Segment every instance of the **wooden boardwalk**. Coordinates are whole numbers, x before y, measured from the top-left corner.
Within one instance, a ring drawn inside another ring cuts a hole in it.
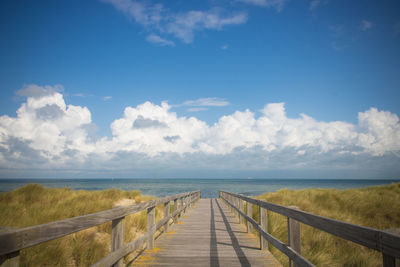
[[[238,218],[223,204],[221,200],[213,199],[200,199],[193,208],[190,208],[177,224],[170,228],[169,232],[160,236],[155,243],[155,249],[151,250],[147,250],[130,266],[211,266],[216,267],[221,266],[282,266],[268,251],[259,249],[259,238],[246,232],[245,226],[239,223]]]

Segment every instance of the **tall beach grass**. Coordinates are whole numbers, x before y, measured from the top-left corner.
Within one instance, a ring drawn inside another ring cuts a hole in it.
[[[0,230],[5,231],[15,228],[19,228],[41,224],[110,209],[116,205],[140,203],[152,199],[153,197],[141,195],[140,191],[123,191],[119,189],[111,189],[100,191],[73,190],[68,188],[48,188],[35,184],[30,184],[13,191],[0,194]],[[99,260],[110,252],[111,236],[111,221],[64,237],[22,250],[20,256],[20,266],[88,266]],[[133,240],[144,233],[146,226],[146,210],[142,212],[127,216],[125,222],[125,243]],[[157,221],[162,215],[162,206],[156,208],[156,217]]]
[[[383,230],[388,230],[399,234],[400,226],[400,182],[391,185],[367,187],[367,188],[341,190],[333,189],[315,189],[293,190],[283,189],[276,192],[264,194],[256,198],[284,206],[297,206],[302,210],[319,215],[355,224]],[[313,263],[318,266],[382,266],[382,255],[375,251],[334,236],[301,223],[301,238],[302,254]],[[288,238],[287,229],[287,218],[274,212],[268,212],[268,229],[271,234],[286,243]],[[288,267],[288,257],[270,245],[272,252],[278,260]],[[253,207],[253,216],[258,220],[259,216],[257,207]]]

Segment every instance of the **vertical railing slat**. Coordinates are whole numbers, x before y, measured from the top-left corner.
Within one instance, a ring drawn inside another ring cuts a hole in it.
[[[155,207],[151,207],[147,209],[147,231],[149,234],[149,236],[147,244],[147,248],[150,249],[154,249],[154,234],[155,216]]]
[[[268,233],[268,213],[266,209],[260,207],[260,223],[261,227],[264,231]],[[268,242],[266,238],[264,237],[262,237],[260,241],[260,248],[268,250]]]
[[[178,199],[174,199],[174,203],[173,210],[174,214],[178,209]],[[173,222],[176,223],[177,223],[177,220],[178,214],[175,214],[173,218]]]
[[[239,202],[239,208],[242,213],[244,213],[244,203],[242,199],[240,199]],[[240,218],[240,222],[241,224],[245,224],[245,219],[242,215]]]
[[[1,257],[0,267],[18,267],[19,265],[19,260],[20,252],[18,251],[11,253]]]
[[[397,267],[396,264],[396,259],[392,256],[388,255],[384,253],[382,253],[383,261],[383,267]]]
[[[169,201],[165,203],[164,204],[164,217],[168,217],[169,216],[170,208],[170,203]],[[164,231],[165,233],[168,232],[169,226],[169,221],[168,219],[164,226]]]
[[[289,246],[294,250],[300,254],[301,254],[301,244],[300,227],[300,223],[294,219],[288,218],[288,230]],[[289,266],[295,267],[299,266],[295,263],[293,263],[290,259],[289,262]],[[289,206],[289,208],[300,210],[298,207],[294,206]]]
[[[247,217],[248,215],[251,219],[252,217],[252,204],[248,202],[247,203]],[[247,232],[250,233],[252,232],[252,225],[248,220],[247,222]]]
[[[124,225],[125,217],[124,217],[112,220],[112,238],[111,251],[115,251],[122,247],[124,242]],[[123,259],[119,259],[114,265],[111,266],[116,267],[122,267],[123,265]]]

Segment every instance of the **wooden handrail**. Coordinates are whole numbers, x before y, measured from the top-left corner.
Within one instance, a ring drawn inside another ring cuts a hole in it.
[[[284,244],[268,233],[255,221],[234,205],[235,202],[229,199],[237,198],[262,208],[278,213],[296,221],[301,222],[308,225],[331,234],[381,252],[383,256],[383,262],[384,266],[395,266],[395,258],[400,258],[400,236],[373,228],[366,227],[344,222],[287,207],[229,192],[223,191],[219,191],[220,197],[234,209],[259,231],[260,235],[264,236],[269,242],[288,256],[292,260],[301,266],[309,266],[302,260],[298,261],[300,254]],[[291,251],[286,250],[291,249]],[[296,258],[291,258],[293,256]]]
[[[124,256],[145,243],[151,243],[150,237],[154,240],[154,232],[164,225],[168,223],[169,219],[174,218],[187,208],[188,203],[192,203],[200,198],[200,191],[195,191],[184,193],[148,201],[143,203],[122,207],[117,207],[107,210],[99,212],[44,224],[18,229],[2,233],[0,233],[0,255],[3,260],[0,265],[4,264],[4,259],[16,260],[12,258],[18,257],[20,250],[26,248],[61,237],[98,225],[111,221],[113,222],[112,245],[112,255],[107,262],[108,266],[117,262]],[[125,216],[145,210],[150,210],[161,204],[167,205],[171,201],[175,202],[185,198],[189,201],[186,204],[182,202],[180,208],[174,207],[174,213],[168,214],[156,224],[152,221],[153,224],[146,234],[140,238],[128,244],[123,244],[121,231],[123,231],[123,223]],[[106,266],[101,264],[98,266]]]

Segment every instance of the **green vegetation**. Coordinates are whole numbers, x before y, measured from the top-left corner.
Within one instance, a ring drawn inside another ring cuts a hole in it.
[[[302,210],[323,216],[360,225],[384,230],[391,229],[399,230],[400,226],[400,183],[396,183],[388,186],[379,186],[357,189],[338,190],[334,189],[316,189],[294,190],[283,189],[273,193],[269,193],[256,197],[259,199],[286,206],[297,206]],[[302,256],[303,255],[317,266],[381,266],[382,262],[382,258],[381,254],[375,251],[331,235],[303,224],[301,224]],[[271,212],[268,213],[269,227],[269,231],[272,235],[285,242],[287,241],[287,218],[281,215]],[[288,267],[288,257],[273,247],[272,252],[279,261]],[[258,211],[254,206],[253,215],[258,221]]]
[[[30,184],[13,191],[0,194],[0,227],[4,230],[12,228],[19,228],[41,224],[96,212],[109,209],[116,205],[139,203],[153,198],[148,196],[142,196],[139,191],[124,191],[117,189],[112,189],[100,191],[87,191],[81,190],[77,191],[66,188],[58,189],[48,188],[35,184]],[[110,252],[111,236],[111,222],[97,226],[51,241],[29,248],[21,250],[20,262],[21,266],[87,266],[99,260]],[[127,216],[125,222],[125,242],[132,241],[144,233],[146,226],[146,210],[139,213]],[[162,216],[162,206],[156,208],[156,221]]]

